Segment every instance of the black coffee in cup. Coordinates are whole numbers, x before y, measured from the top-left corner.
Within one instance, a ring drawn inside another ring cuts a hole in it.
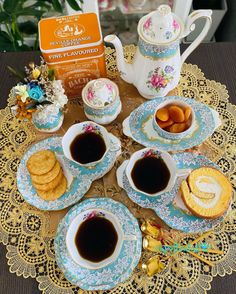
[[[101,135],[98,134],[94,132],[89,132],[85,133],[82,133],[75,137],[70,146],[70,150],[72,158],[76,161],[82,164],[86,164],[88,163],[97,161],[101,159],[106,151],[106,145],[104,140]]]
[[[118,239],[118,235],[112,223],[107,219],[99,216],[95,216],[86,220],[80,225],[75,238],[75,243],[78,251],[81,256],[85,259],[92,262],[100,262],[111,256],[114,252]]]
[[[136,161],[132,170],[131,175],[134,184],[139,190],[149,194],[154,194],[164,190],[167,186],[170,179],[170,172],[166,164],[162,158],[153,156],[149,156],[140,159]]]

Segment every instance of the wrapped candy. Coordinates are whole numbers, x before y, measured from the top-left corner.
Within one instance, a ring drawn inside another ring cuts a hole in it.
[[[150,277],[156,274],[161,272],[164,268],[165,266],[163,262],[161,261],[159,256],[155,256],[151,258],[146,262],[147,263],[142,264],[142,268],[145,273]]]

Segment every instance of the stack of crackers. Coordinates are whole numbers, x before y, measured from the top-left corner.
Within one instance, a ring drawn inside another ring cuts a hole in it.
[[[31,155],[27,162],[27,168],[30,174],[33,186],[36,190],[39,197],[47,201],[55,200],[62,196],[65,192],[67,188],[67,180],[63,173],[63,171],[58,160],[53,152],[49,150],[41,150]]]

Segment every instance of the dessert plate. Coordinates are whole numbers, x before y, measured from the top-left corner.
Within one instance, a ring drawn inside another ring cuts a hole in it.
[[[108,198],[92,198],[84,201],[72,208],[62,220],[59,225],[54,242],[56,259],[59,266],[64,273],[65,277],[72,283],[78,286],[84,290],[108,290],[114,287],[119,283],[124,282],[131,274],[133,270],[137,265],[141,256],[142,244],[142,237],[137,220],[124,205]],[[66,246],[66,236],[68,228],[71,223],[77,215],[85,210],[96,209],[94,208],[105,210],[116,215],[122,228],[124,235],[135,235],[137,239],[128,240],[124,240],[119,255],[115,261],[102,268],[94,270],[85,268],[74,262],[69,253]]]
[[[194,233],[207,231],[211,229],[222,221],[223,217],[218,218],[213,220],[200,218],[191,214],[182,201],[179,192],[179,187],[183,178],[179,178],[176,183],[174,193],[175,193],[173,201],[167,204],[161,203],[155,205],[155,201],[150,201],[150,199],[145,199],[146,195],[139,193],[133,189],[129,183],[125,174],[125,167],[127,163],[124,162],[117,171],[117,177],[119,186],[126,190],[127,194],[134,202],[143,207],[152,208],[156,213],[166,224],[174,229],[182,231],[189,233]],[[195,169],[204,166],[211,166],[216,168],[220,168],[217,165],[205,157],[204,156],[188,152],[183,153],[178,153],[173,155],[173,159],[177,162],[176,163],[177,168],[182,169]]]
[[[186,98],[177,96],[171,96],[169,97],[160,97],[156,99],[146,102],[141,105],[130,114],[130,116],[123,121],[123,131],[126,136],[130,137],[137,142],[147,147],[156,147],[160,150],[170,151],[174,151],[183,150],[191,148],[200,144],[213,134],[213,133],[221,124],[218,113],[206,105],[199,102],[193,99]],[[156,108],[162,103],[168,101],[168,98],[171,101],[175,100],[180,102],[184,102],[190,105],[194,109],[196,118],[193,133],[180,140],[169,140],[162,137],[154,130],[152,123],[153,116]]]
[[[111,135],[111,140],[117,147],[117,151],[111,152],[109,151],[102,162],[96,166],[93,170],[82,168],[75,168],[75,164],[64,156],[61,144],[61,137],[51,137],[34,144],[25,153],[21,161],[17,171],[17,185],[19,190],[26,202],[42,210],[61,210],[78,202],[89,189],[93,181],[101,177],[105,174],[112,168],[117,157],[121,153],[120,141],[115,136]],[[39,197],[36,191],[32,185],[31,178],[26,166],[28,158],[34,153],[40,150],[44,150],[45,149],[49,149],[55,152],[55,154],[60,163],[64,173],[67,179],[68,185],[66,192],[58,199],[51,201],[46,201]]]

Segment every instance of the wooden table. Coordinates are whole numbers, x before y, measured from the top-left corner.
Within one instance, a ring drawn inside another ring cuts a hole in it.
[[[191,55],[186,61],[186,62],[199,65],[197,66],[202,69],[208,79],[212,79],[226,85],[229,92],[230,100],[232,103],[236,104],[236,43],[212,43],[208,44],[201,44]],[[32,61],[39,63],[40,57],[40,52],[21,52],[13,53],[0,53],[0,107],[3,108],[6,106],[6,101],[10,90],[19,80],[9,72],[6,65],[22,70],[26,64]],[[36,294],[41,292],[37,289],[38,283],[33,279],[25,279],[17,277],[15,274],[10,274],[8,269],[5,246],[0,245],[0,293],[11,294]],[[236,274],[222,278],[218,277],[213,280],[212,285],[212,290],[208,293],[215,294],[228,294],[235,293]],[[184,44],[182,48],[183,50],[186,46]]]

